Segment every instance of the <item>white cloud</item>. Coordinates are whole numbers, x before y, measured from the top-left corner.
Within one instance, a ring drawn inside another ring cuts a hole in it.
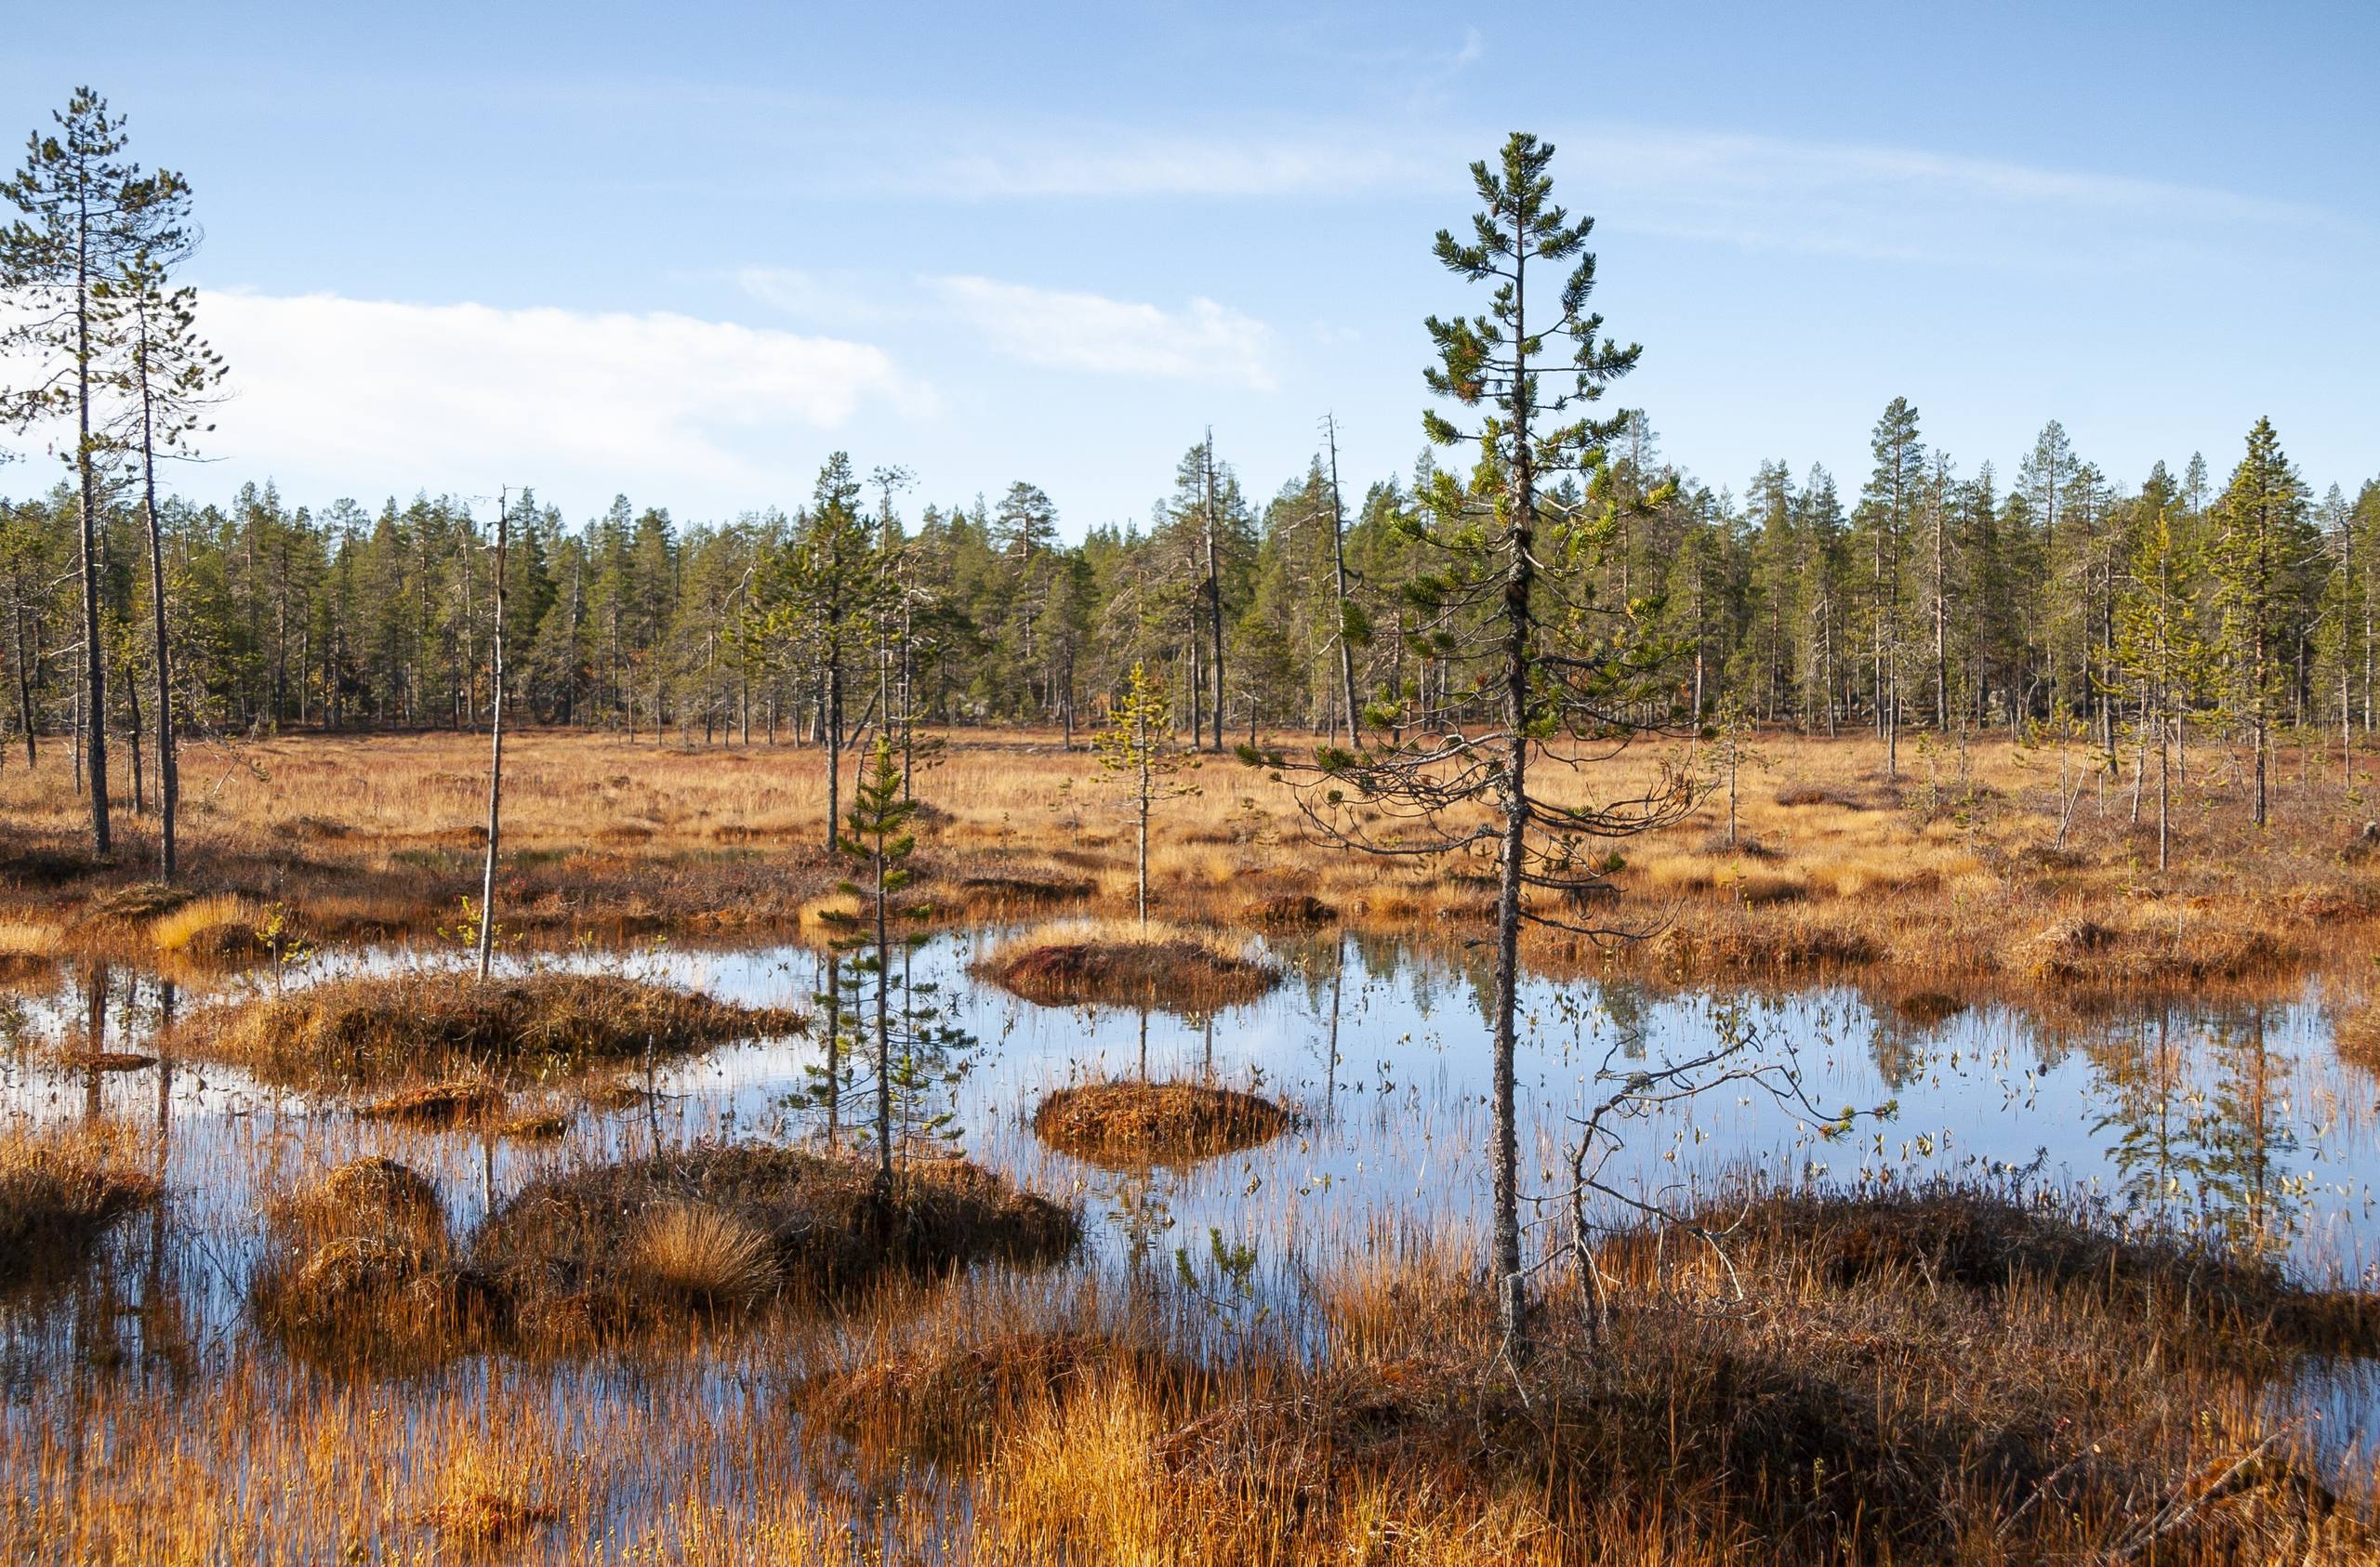
[[[883,305],[845,276],[828,276],[800,269],[755,265],[739,268],[734,275],[737,286],[746,296],[787,316],[810,322],[832,321],[846,325],[879,322],[888,314]]]
[[[882,402],[915,415],[932,412],[932,392],[906,379],[884,351],[867,344],[710,322],[668,312],[620,313],[363,300],[324,294],[289,296],[214,291],[202,301],[202,326],[230,362],[234,397],[221,408],[207,451],[242,473],[318,474],[350,493],[397,492],[568,474],[587,492],[628,489],[713,497],[747,491],[753,505],[782,490],[801,460],[814,460],[818,434],[835,431],[866,406]]]
[[[1911,149],[1587,122],[1546,125],[1565,201],[1618,226],[1768,250],[2056,268],[2132,266],[2322,238],[2370,242],[2370,233],[2320,207],[2176,181],[2059,168]],[[919,126],[870,177],[947,199],[1347,199],[1385,192],[1461,203],[1469,199],[1468,163],[1493,154],[1502,137],[1491,127],[1455,130],[1417,131],[1329,121],[1157,134],[1104,123]],[[1460,70],[1480,48],[1470,34],[1447,69]]]
[[[1229,383],[1265,392],[1275,385],[1267,361],[1272,334],[1262,322],[1207,298],[1194,298],[1180,311],[1085,293],[1048,290],[972,275],[922,279],[926,286],[1005,352],[1026,362],[1051,368]]]
[[[918,183],[945,195],[971,198],[1008,197],[1265,197],[1320,193],[1343,195],[1378,188],[1410,186],[1432,178],[1432,166],[1371,139],[1293,133],[1268,138],[1151,138],[1088,125],[1045,138],[1007,140],[971,137],[969,151],[927,155],[915,172]]]

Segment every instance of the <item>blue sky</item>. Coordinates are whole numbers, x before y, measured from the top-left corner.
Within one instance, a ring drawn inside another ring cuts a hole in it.
[[[1711,483],[1737,486],[1767,456],[1864,476],[1866,431],[1887,399],[1907,394],[1964,470],[2015,462],[2051,416],[2120,481],[2201,448],[2222,472],[2261,413],[2318,489],[2379,473],[2380,305],[2378,6],[1680,5],[1643,7],[1247,7],[628,6],[210,7],[114,6],[104,31],[56,3],[13,19],[0,70],[0,125],[30,128],[83,82],[131,116],[137,153],[191,176],[209,238],[191,272],[237,389],[191,494],[271,475],[296,501],[530,483],[578,520],[621,492],[694,520],[801,498],[827,450],[918,472],[911,507],[1035,481],[1057,500],[1067,530],[1144,516],[1205,425],[1260,494],[1299,470],[1334,411],[1351,481],[1408,469],[1421,447],[1422,317],[1474,303],[1428,257],[1430,234],[1472,210],[1465,165],[1522,127],[1555,141],[1558,194],[1598,219],[1599,307],[1644,363],[1613,395],[1647,412],[1668,454]]]

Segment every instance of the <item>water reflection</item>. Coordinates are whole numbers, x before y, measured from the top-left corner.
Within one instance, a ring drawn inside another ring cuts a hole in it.
[[[1755,1096],[1690,1103],[1639,1130],[1613,1174],[1646,1183],[1707,1182],[1738,1169],[1866,1182],[2031,1167],[2041,1181],[2097,1193],[2116,1208],[2283,1258],[2312,1278],[2360,1274],[2372,1234],[2380,1152],[2371,1081],[2336,1059],[2319,991],[2239,1006],[2150,1000],[2086,1019],[2039,1016],[2000,1004],[1924,1016],[1837,986],[1739,998],[1620,982],[1536,981],[1525,988],[1522,1088],[1530,1147],[1546,1168],[1598,1062],[1610,1051],[1657,1062],[1710,1038],[1715,1008],[1740,1002],[1774,1050],[1792,1049],[1818,1104],[1897,1103],[1894,1119],[1849,1141],[1823,1139],[1783,1107]],[[1284,1258],[1361,1235],[1376,1217],[1458,1230],[1479,1220],[1488,1065],[1480,1009],[1487,971],[1371,936],[1304,938],[1276,947],[1297,981],[1263,999],[1189,1020],[1135,1008],[1040,1007],[975,985],[966,969],[986,934],[953,933],[919,946],[894,982],[906,992],[932,986],[952,1029],[984,1045],[971,1071],[919,1073],[912,1125],[945,1115],[975,1157],[1091,1206],[1095,1265],[1129,1273],[1162,1260],[1168,1232],[1258,1237]],[[0,1113],[40,1120],[116,1120],[153,1129],[154,1159],[178,1201],[140,1239],[139,1306],[117,1313],[138,1323],[164,1323],[178,1226],[206,1276],[191,1305],[202,1331],[231,1331],[259,1202],[304,1172],[390,1145],[400,1134],[356,1120],[337,1100],[279,1091],[217,1065],[174,1058],[168,1023],[193,1005],[168,980],[96,963],[63,971],[49,990],[22,999],[0,1064]],[[871,1062],[853,1054],[848,959],[797,946],[735,952],[658,950],[635,956],[637,970],[761,1007],[813,1001],[828,1023],[808,1037],[734,1046],[679,1062],[644,1062],[632,1103],[584,1113],[560,1142],[538,1148],[468,1132],[410,1141],[466,1222],[556,1162],[656,1151],[704,1135],[848,1136],[844,1100]],[[1118,1174],[1041,1148],[1025,1126],[1041,1095],[1064,1082],[1108,1076],[1189,1077],[1263,1090],[1305,1113],[1301,1134],[1198,1167]],[[326,955],[300,981],[415,960],[382,952],[342,962]],[[572,968],[618,967],[618,957],[582,952],[547,960]],[[103,1071],[102,1058],[158,1055],[142,1072]]]

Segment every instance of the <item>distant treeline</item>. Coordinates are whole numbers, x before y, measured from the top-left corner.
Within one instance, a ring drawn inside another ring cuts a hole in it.
[[[838,668],[848,731],[890,714],[938,723],[1072,722],[1118,688],[1135,660],[1170,671],[1177,721],[1212,732],[1219,619],[1223,730],[1343,727],[1347,694],[1404,728],[1461,723],[1479,692],[1461,656],[1473,640],[1423,611],[1437,550],[1414,533],[1411,486],[1390,478],[1342,499],[1323,456],[1260,506],[1202,441],[1145,526],[1096,528],[1067,545],[1047,494],[1023,481],[991,503],[903,507],[899,472],[863,481],[839,454],[801,508],[689,526],[626,498],[576,525],[524,490],[510,501],[506,602],[509,695],[536,720],[702,739],[814,733]],[[2076,454],[2053,422],[2004,485],[1989,464],[1970,475],[1922,441],[1916,410],[1896,400],[1873,428],[1874,467],[1854,498],[1825,469],[1764,464],[1739,498],[1665,465],[1642,420],[1585,493],[1555,491],[1547,505],[1606,519],[1596,594],[1655,629],[1669,659],[1672,721],[1722,709],[1813,730],[1989,727],[2070,718],[2107,742],[2155,703],[2209,718],[2247,712],[2260,691],[2270,722],[2373,725],[2380,649],[2380,481],[2312,498],[2261,423],[2226,481],[2196,455],[2126,490]],[[491,703],[495,502],[433,497],[294,507],[269,483],[223,507],[170,501],[161,507],[177,706],[217,731],[483,724]],[[0,507],[0,575],[15,731],[63,733],[78,722],[77,494],[66,487]],[[138,515],[117,505],[102,520],[102,619],[123,731],[149,679],[147,553]]]

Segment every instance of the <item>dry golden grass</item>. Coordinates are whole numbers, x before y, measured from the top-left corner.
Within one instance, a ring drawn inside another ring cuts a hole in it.
[[[487,1121],[500,1116],[509,1100],[502,1086],[483,1077],[469,1077],[422,1084],[379,1098],[359,1108],[358,1114],[368,1120],[396,1121],[427,1126],[452,1126],[467,1121]]]
[[[628,1269],[642,1285],[668,1297],[730,1308],[741,1308],[757,1302],[776,1288],[779,1276],[771,1237],[740,1215],[700,1202],[670,1201],[654,1204],[641,1218],[629,1241]]]
[[[1616,958],[1559,933],[1529,937],[1536,960],[1753,971],[1847,967],[1896,971],[1903,984],[1977,981],[2091,987],[2273,982],[2346,956],[2380,915],[2380,877],[2360,833],[2373,806],[2369,756],[2351,786],[2339,781],[2334,753],[2281,754],[2270,827],[2251,826],[2236,758],[2202,736],[2175,804],[2175,868],[2156,872],[2153,797],[2135,812],[2131,773],[2086,783],[2060,836],[2060,757],[1998,737],[1905,744],[1899,779],[1884,778],[1883,747],[1867,735],[1831,740],[1775,733],[1759,741],[1766,764],[1740,779],[1737,847],[1724,843],[1721,801],[1665,832],[1613,843],[1624,864],[1589,912],[1613,929],[1681,932],[1672,944],[1636,943]],[[14,825],[0,851],[0,916],[64,931],[64,945],[99,950],[137,936],[194,892],[287,904],[295,931],[317,945],[431,931],[476,885],[483,760],[476,736],[289,737],[243,745],[187,823],[192,887],[169,893],[139,884],[146,827],[134,818],[117,866],[93,866],[74,847],[78,810],[59,758],[0,775],[0,810]],[[822,755],[788,746],[690,748],[532,730],[509,752],[502,920],[530,942],[667,932],[696,939],[800,927],[803,908],[827,897],[839,872],[824,851]],[[1128,912],[1134,893],[1127,803],[1085,751],[1025,731],[959,731],[919,780],[921,900],[953,917],[1005,920],[1077,903],[1094,915]],[[1493,867],[1483,860],[1379,861],[1313,843],[1290,781],[1225,760],[1210,767],[1206,789],[1158,811],[1150,858],[1157,911],[1176,921],[1287,928],[1276,913],[1309,898],[1354,926],[1467,940],[1489,915]],[[2080,971],[2035,961],[2028,940],[2075,911],[2114,925],[2124,910],[2171,929],[2162,957]],[[1649,744],[1545,780],[1581,801],[1624,797],[1690,757],[1683,745]],[[1368,828],[1393,839],[1401,824],[1368,810]],[[2088,758],[2069,752],[2069,785]]]
[[[1549,1275],[1537,1353],[1518,1365],[1503,1355],[1461,1245],[1382,1228],[1315,1259],[1316,1312],[1289,1331],[1223,1324],[1155,1278],[1117,1289],[1091,1276],[899,1281],[846,1297],[831,1318],[774,1317],[729,1338],[692,1337],[671,1319],[592,1374],[554,1376],[543,1358],[501,1352],[442,1376],[295,1375],[278,1355],[237,1352],[194,1389],[167,1376],[36,1385],[0,1433],[0,1558],[33,1561],[430,1560],[782,1562],[1231,1563],[1638,1564],[2154,1561],[2171,1567],[2369,1561],[2377,1547],[2371,1469],[2321,1459],[2267,1392],[2312,1358],[2370,1350],[2373,1314],[2362,1299],[2298,1290],[2268,1268],[2105,1227],[2089,1215],[1934,1189],[1862,1196],[1744,1195],[1701,1215],[1724,1230],[1726,1265],[1699,1241],[1624,1231],[1601,1245],[1606,1313],[1577,1284]],[[350,1230],[313,1253],[353,1337],[382,1297],[470,1275],[424,1240]],[[358,1165],[309,1189],[322,1202],[419,1212],[421,1190],[388,1166]]]
[[[256,944],[255,928],[260,918],[259,911],[245,898],[228,892],[197,897],[155,918],[149,926],[150,936],[159,953],[199,956],[235,955]]]
[[[567,1344],[643,1323],[692,1301],[722,1308],[748,1306],[785,1284],[809,1295],[844,1293],[902,1272],[937,1273],[977,1259],[1047,1262],[1070,1253],[1080,1232],[1075,1214],[963,1159],[937,1159],[907,1165],[896,1179],[891,1213],[876,1212],[871,1161],[758,1143],[706,1143],[644,1159],[575,1166],[535,1179],[491,1216],[471,1243],[470,1264],[503,1298],[523,1338]]]
[[[27,920],[0,920],[0,960],[45,960],[57,955],[62,944],[63,931],[57,926]]]
[[[960,1298],[858,1340],[851,1357],[805,1387],[800,1400],[886,1472],[903,1452],[930,1456],[974,1480],[965,1529],[944,1542],[976,1560],[1153,1563],[1423,1561],[1456,1567],[1566,1562],[2361,1561],[2377,1547],[2370,1476],[2325,1468],[2256,1391],[2305,1357],[2369,1350],[2372,1325],[2358,1300],[2300,1292],[2270,1270],[2105,1229],[2086,1217],[1939,1189],[1861,1199],[1765,1196],[1713,1207],[1727,1261],[1698,1242],[1629,1231],[1603,1245],[1607,1311],[1564,1284],[1546,1302],[1537,1353],[1520,1367],[1504,1357],[1464,1256],[1389,1237],[1342,1254],[1321,1277],[1323,1339],[1296,1354],[1248,1339],[1199,1358],[1148,1322],[1083,1307],[1023,1321]]]

